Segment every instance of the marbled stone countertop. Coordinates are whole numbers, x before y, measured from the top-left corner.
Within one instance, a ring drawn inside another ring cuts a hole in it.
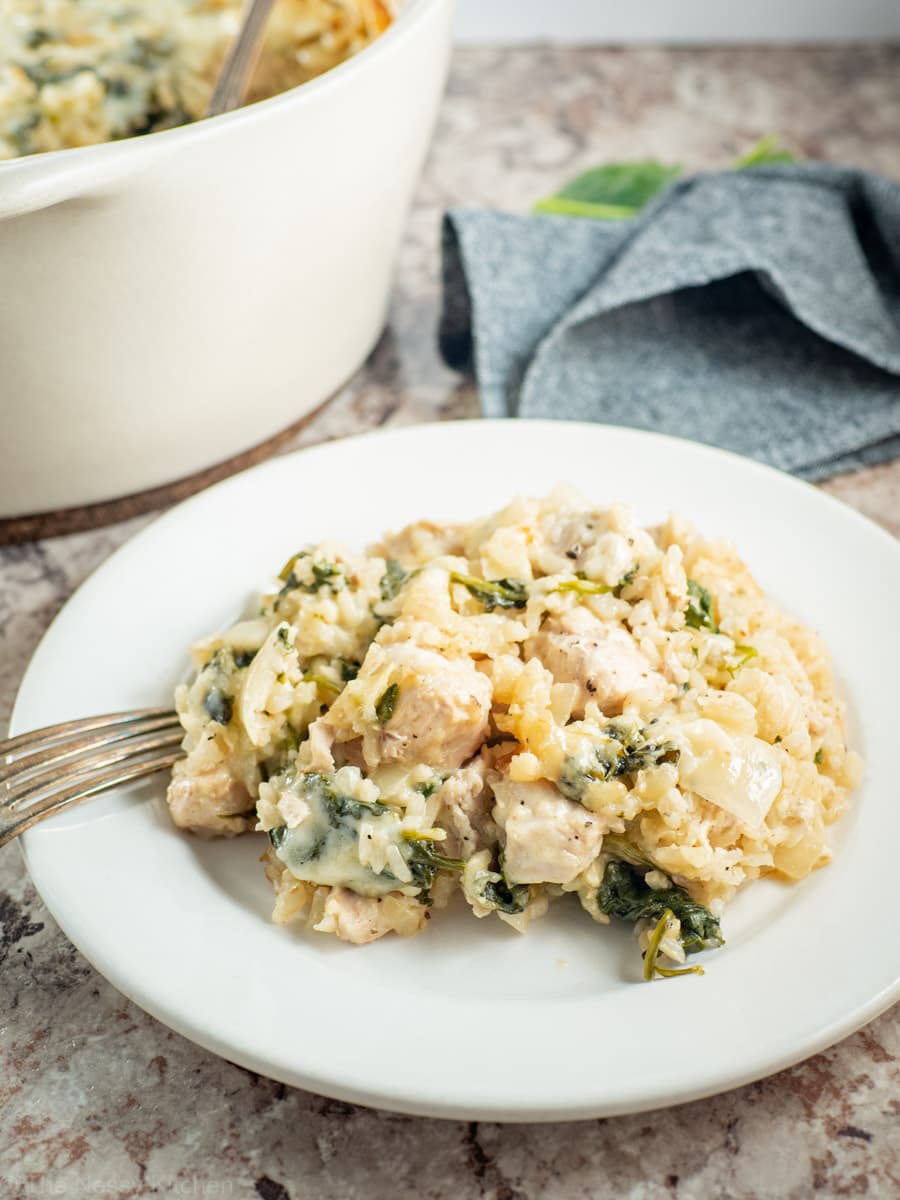
[[[824,1054],[766,1080],[716,1098],[654,1113],[593,1122],[525,1127],[412,1119],[329,1101],[252,1075],[192,1045],[136,1008],[108,985],[60,934],[31,887],[14,848],[0,857],[0,1197],[122,1198],[165,1195],[283,1200],[427,1199],[550,1200],[849,1196],[900,1197],[900,1010],[894,1010]],[[779,130],[789,146],[811,157],[855,162],[900,179],[900,48],[662,50],[538,48],[458,52],[437,136],[405,241],[388,331],[364,370],[300,435],[302,445],[373,427],[475,414],[473,389],[441,365],[434,349],[438,215],[447,204],[472,203],[520,210],[578,170],[602,160],[656,155],[698,168],[723,164],[763,134]],[[90,570],[145,522],[146,517],[104,530],[0,551],[0,723],[4,725],[25,663],[53,614]],[[828,490],[900,533],[900,463],[826,483]]]

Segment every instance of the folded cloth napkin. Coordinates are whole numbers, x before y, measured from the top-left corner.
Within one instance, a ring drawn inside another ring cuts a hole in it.
[[[475,210],[452,210],[443,226],[443,308],[439,337],[444,360],[458,369],[475,368],[484,415],[595,420],[673,434],[725,447],[813,480],[900,456],[900,185],[859,170],[820,164],[792,164],[689,177],[667,189],[634,219],[611,221],[555,216],[522,216]]]

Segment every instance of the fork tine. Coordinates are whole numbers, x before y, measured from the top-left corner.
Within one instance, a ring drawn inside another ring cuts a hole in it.
[[[125,726],[147,718],[158,717],[170,717],[175,715],[172,709],[157,707],[115,713],[73,720],[31,731],[0,742],[0,757],[4,758],[11,754],[15,754],[38,743],[43,744],[64,739],[74,735],[93,730]]]
[[[52,727],[46,732],[50,735],[41,739],[37,736],[46,731],[36,731],[30,746],[23,745],[21,739],[18,749],[4,754],[4,747],[10,743],[0,744],[0,786],[9,779],[23,777],[42,767],[75,759],[93,749],[117,743],[131,742],[138,736],[158,730],[181,729],[175,713],[164,713],[160,715],[142,717],[128,723],[118,722],[86,732],[81,737],[71,733],[63,741],[58,740],[57,727]],[[78,768],[78,762],[72,762],[72,769]],[[32,735],[22,735],[24,739]]]
[[[82,799],[170,768],[182,756],[179,749],[141,761],[118,765],[53,794],[21,811],[14,813],[11,819],[0,820],[0,848],[19,834],[51,814],[61,810]]]
[[[50,789],[56,789],[67,783],[83,784],[99,771],[130,759],[137,759],[155,751],[174,749],[180,745],[184,732],[179,726],[150,731],[109,743],[84,746],[79,757],[73,757],[78,751],[68,750],[44,763],[35,763],[34,758],[46,757],[46,753],[21,760],[10,769],[6,778],[0,780],[0,809],[15,810],[22,802],[39,798]]]

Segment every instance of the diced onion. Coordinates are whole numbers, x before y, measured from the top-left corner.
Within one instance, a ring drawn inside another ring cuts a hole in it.
[[[782,785],[782,775],[777,750],[757,738],[745,735],[730,735],[714,722],[702,718],[687,723],[682,727],[681,750],[679,761],[679,779],[682,787],[698,794],[751,827],[757,827],[763,823]]]

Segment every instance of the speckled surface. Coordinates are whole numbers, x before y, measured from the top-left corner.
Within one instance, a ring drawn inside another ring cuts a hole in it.
[[[162,1195],[303,1200],[364,1200],[410,1196],[454,1200],[620,1200],[900,1195],[900,1010],[895,1009],[829,1051],[772,1078],[710,1100],[654,1113],[594,1122],[524,1127],[418,1120],[336,1103],[262,1079],[201,1051],[144,1014],[106,984],[58,931],[28,881],[15,848],[0,854],[0,1197],[124,1198]],[[475,414],[472,389],[440,364],[434,348],[438,216],[447,204],[475,203],[521,210],[572,172],[602,159],[659,155],[699,168],[723,163],[762,134],[779,129],[790,146],[812,156],[859,163],[900,179],[900,48],[818,50],[468,50],[458,53],[440,126],[404,247],[388,331],[365,370],[300,436],[301,445],[372,427]],[[91,569],[147,521],[145,517],[104,530],[0,551],[0,722],[5,723],[25,663],[51,617]],[[827,489],[900,534],[900,463],[826,483]]]

